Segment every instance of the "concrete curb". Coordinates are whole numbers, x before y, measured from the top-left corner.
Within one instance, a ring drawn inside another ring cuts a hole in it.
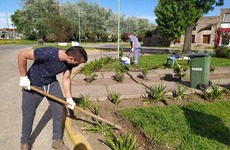
[[[71,124],[71,120],[68,116],[66,119],[65,126],[65,134],[64,134],[69,142],[72,144],[73,148],[73,150],[93,150],[91,146],[83,135],[79,132],[75,130]]]

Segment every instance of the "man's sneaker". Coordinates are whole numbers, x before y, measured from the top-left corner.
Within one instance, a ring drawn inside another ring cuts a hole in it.
[[[53,140],[52,144],[52,148],[53,148],[57,150],[69,150],[69,148],[67,147],[62,139],[57,139],[59,140]]]
[[[21,144],[21,146],[20,150],[30,150],[31,148],[29,144],[27,143],[25,144]]]

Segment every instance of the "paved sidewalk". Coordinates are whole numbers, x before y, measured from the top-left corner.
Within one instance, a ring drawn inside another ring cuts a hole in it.
[[[96,80],[91,83],[87,83],[84,81],[85,75],[83,74],[79,74],[74,77],[73,84],[73,95],[75,96],[79,96],[79,94],[84,94],[82,95],[89,94],[95,100],[106,100],[107,98],[107,89],[111,91],[115,91],[121,93],[121,98],[135,98],[139,97],[145,93],[145,87],[148,86],[155,84],[161,84],[167,87],[165,88],[167,89],[171,89],[175,88],[176,82],[174,81],[158,80],[166,74],[173,74],[173,70],[171,69],[156,69],[148,72],[147,77],[150,80],[137,79],[137,75],[141,73],[142,72],[135,72],[129,71],[129,75],[125,73],[125,78],[123,82],[119,84],[114,81],[114,83],[108,82],[106,82],[106,78],[108,80],[112,80],[112,76],[116,74],[113,72],[101,72],[97,73],[98,76]],[[223,84],[226,86],[230,86],[230,79],[214,79],[216,80],[211,80],[213,84],[213,85],[218,84]],[[213,74],[218,73],[226,73],[230,74],[230,68],[226,67],[228,68],[216,68]],[[190,82],[188,81],[180,81],[178,80],[177,82],[185,85],[186,86],[190,87]],[[194,91],[192,92],[199,91],[198,89],[190,88],[190,92]],[[99,79],[104,79],[104,83],[92,83],[95,82],[101,82],[103,81]],[[188,73],[189,75],[189,70]]]

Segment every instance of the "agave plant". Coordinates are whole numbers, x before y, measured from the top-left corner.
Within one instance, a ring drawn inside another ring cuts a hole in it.
[[[204,97],[204,99],[213,101],[219,98],[223,95],[226,90],[225,88],[219,89],[218,86],[212,86],[212,91],[211,92],[203,91]]]
[[[111,129],[112,131],[112,127],[107,124],[101,123],[103,122],[96,121],[96,123],[93,127],[85,129],[88,131],[92,132],[99,133],[104,136],[110,136],[112,134]]]
[[[108,95],[107,96],[110,101],[116,105],[118,105],[121,101],[120,97],[121,95],[121,94],[116,92],[110,91],[108,91]]]
[[[98,104],[96,103],[90,107],[90,110],[93,114],[98,115],[99,115],[99,108],[100,108]]]
[[[137,140],[136,136],[134,137],[132,137],[132,135],[128,133],[124,134],[120,134],[117,138],[114,134],[109,135],[111,136],[106,136],[105,140],[104,141],[104,142],[107,146],[113,150],[136,150],[141,146],[136,146],[137,142]]]
[[[184,95],[185,95],[185,91],[189,89],[188,88],[184,86],[180,85],[177,83],[176,84],[176,89],[171,90],[172,93],[174,98],[177,100],[179,100],[183,99]]]
[[[138,75],[138,77],[143,79],[147,79],[147,75],[149,71],[149,67],[147,66],[143,68],[140,75]]]
[[[164,90],[166,89],[166,86],[164,86],[161,84],[157,85],[152,85],[149,87],[145,89],[147,94],[147,97],[145,97],[146,100],[151,101],[153,100],[158,101],[163,100],[163,98],[164,94],[168,92],[169,91]]]
[[[80,94],[80,102],[79,103],[80,107],[82,107],[84,109],[89,108],[91,103],[90,95],[88,94],[84,95]]]

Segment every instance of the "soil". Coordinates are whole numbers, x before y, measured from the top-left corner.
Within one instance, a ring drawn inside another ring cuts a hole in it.
[[[118,125],[122,125],[122,131],[114,130],[115,133],[120,134],[128,132],[132,134],[132,136],[136,136],[138,143],[137,145],[140,145],[139,150],[153,150],[155,149],[160,150],[164,150],[168,148],[166,147],[158,146],[154,141],[146,136],[141,130],[137,128],[127,119],[123,117],[118,114],[118,110],[125,108],[133,108],[149,106],[155,106],[178,105],[182,105],[195,100],[204,101],[204,99],[198,94],[191,94],[184,96],[186,97],[181,100],[174,101],[170,96],[166,96],[163,101],[158,102],[146,103],[143,100],[143,98],[127,99],[122,99],[118,106],[116,105],[109,101],[110,100],[98,101],[97,103],[99,106],[99,116],[105,119],[113,122]],[[76,117],[76,119],[72,121],[73,126],[78,126],[80,130],[82,130],[83,135],[87,138],[87,140],[91,145],[94,150],[109,150],[111,149],[102,142],[104,138],[103,136],[97,133],[94,133],[86,130],[93,126],[95,120],[78,112],[74,112]],[[89,84],[96,85],[104,83],[109,84],[115,84],[116,81],[109,79],[100,79],[92,82]],[[210,79],[226,79],[230,78],[230,74],[210,74]],[[229,88],[228,86],[227,94],[223,100],[230,100],[230,95]],[[169,75],[165,76],[164,80],[167,80],[167,78],[171,78],[170,80],[175,79],[173,80],[178,81],[178,79],[173,78]],[[185,81],[189,80],[189,75],[182,77]],[[85,81],[78,81],[78,84],[84,84]],[[125,83],[129,81],[129,79],[125,79]],[[162,80],[161,78],[154,80]],[[142,79],[135,79],[138,80],[144,80]]]

